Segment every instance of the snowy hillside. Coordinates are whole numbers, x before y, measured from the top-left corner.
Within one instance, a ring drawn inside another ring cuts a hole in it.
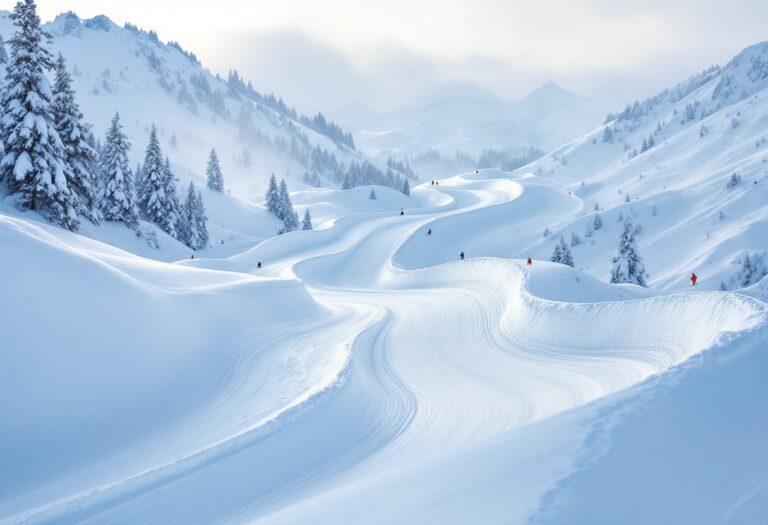
[[[768,346],[768,43],[750,47],[722,68],[714,68],[608,118],[604,124],[516,171],[473,169],[399,187],[374,184],[381,172],[396,182],[394,169],[368,164],[343,131],[323,119],[303,118],[233,75],[227,82],[210,75],[187,53],[131,26],[119,28],[103,17],[83,21],[67,13],[48,26],[70,66],[82,108],[105,142],[96,171],[103,185],[123,181],[112,195],[134,215],[95,223],[83,219],[78,233],[61,226],[61,210],[79,198],[70,162],[61,136],[48,97],[67,118],[61,85],[48,90],[33,1],[23,0],[16,7],[18,33],[3,91],[0,229],[0,524],[165,524],[169,523],[352,524],[762,524],[767,514]],[[225,190],[203,189],[209,243],[197,251],[176,241],[201,219],[199,198],[190,188],[184,206],[167,208],[179,177],[179,190],[216,172],[211,147],[219,150]],[[135,205],[118,118],[104,131],[118,109],[131,142],[130,163],[142,162]],[[550,85],[526,101],[533,120],[565,97]],[[323,188],[300,182],[313,163],[328,172],[314,172]],[[136,235],[152,222],[161,248]],[[8,17],[0,17],[0,34],[11,32]],[[341,171],[344,190],[328,186]]]
[[[53,36],[52,52],[62,53],[68,60],[79,102],[97,137],[102,137],[116,111],[122,115],[128,137],[135,144],[130,156],[136,162],[141,161],[151,125],[157,125],[162,142],[178,172],[182,185],[192,178],[202,183],[207,154],[213,146],[217,149],[228,174],[227,187],[241,198],[260,201],[271,173],[287,178],[292,187],[301,187],[303,174],[318,175],[321,184],[338,186],[344,176],[337,173],[339,164],[362,163],[368,159],[355,151],[352,137],[331,123],[297,114],[280,99],[262,95],[235,73],[226,80],[215,77],[203,67],[192,53],[185,51],[176,43],[165,44],[159,41],[155,33],[143,31],[133,26],[119,27],[103,15],[83,21],[69,11],[43,27]],[[8,36],[13,32],[7,12],[0,12],[0,34]],[[317,148],[332,158],[332,162],[317,162],[313,151]]]
[[[564,197],[573,201],[572,211],[531,225],[540,239],[529,238],[522,250],[513,254],[533,253],[540,257],[548,256],[562,233],[569,242],[573,232],[583,241],[572,249],[576,265],[601,279],[607,276],[620,225],[619,217],[630,217],[643,228],[639,240],[653,287],[670,288],[686,287],[691,271],[700,276],[699,284],[707,289],[737,288],[751,284],[766,270],[768,239],[768,70],[768,42],[749,47],[722,68],[712,68],[644,101],[634,103],[618,114],[610,115],[603,126],[563,146],[518,172],[518,176],[531,172],[563,186]],[[743,263],[747,255],[758,262],[752,279],[742,273]],[[597,203],[604,227],[596,232],[592,227]],[[552,233],[548,239],[540,238],[546,226]]]

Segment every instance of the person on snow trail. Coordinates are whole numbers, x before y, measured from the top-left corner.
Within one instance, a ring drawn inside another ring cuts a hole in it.
[[[463,251],[461,251],[460,254],[460,259],[462,262],[465,258],[465,255]]]
[[[195,254],[191,255],[190,259],[193,260],[195,259],[195,255],[193,255]]]
[[[403,208],[401,208],[400,215],[400,216],[404,216],[404,212]]]
[[[260,260],[257,264],[257,269],[261,269],[262,267],[262,263]]]
[[[695,286],[698,279],[697,275],[696,274],[692,272],[690,279],[693,287],[694,286]]]
[[[432,228],[428,229],[427,235],[430,236],[432,235],[432,230],[430,229]]]
[[[527,259],[527,265],[530,266],[532,265],[532,260],[529,256]]]

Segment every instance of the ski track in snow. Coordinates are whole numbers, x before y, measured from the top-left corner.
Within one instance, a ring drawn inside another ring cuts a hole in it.
[[[475,256],[466,246],[486,245],[490,255],[509,233],[510,222],[541,224],[540,215],[565,218],[582,208],[582,202],[551,182],[530,176],[511,181],[505,173],[488,170],[440,181],[439,189],[421,186],[413,194],[425,207],[406,211],[405,217],[390,213],[362,213],[341,218],[328,230],[279,236],[230,259],[187,262],[157,273],[158,263],[144,268],[95,251],[91,255],[145,287],[159,287],[170,293],[216,293],[249,284],[254,275],[301,280],[322,311],[308,321],[273,326],[258,355],[234,355],[220,371],[207,402],[185,412],[183,419],[151,438],[173,452],[175,440],[194,434],[206,436],[207,442],[184,441],[183,453],[155,459],[153,465],[98,485],[68,493],[59,485],[43,486],[25,507],[6,502],[3,522],[162,523],[240,522],[259,519],[280,521],[281,510],[438,455],[444,457],[638,383],[717,343],[724,333],[748,329],[756,323],[755,302],[732,293],[678,293],[607,302],[609,286],[591,282],[569,285],[593,287],[585,301],[575,292],[570,303],[558,283],[547,285],[552,265],[536,261],[530,270],[518,261]],[[270,398],[268,388],[282,383],[296,386]],[[461,249],[467,252],[467,261],[457,261]],[[216,271],[190,271],[184,265]],[[431,192],[449,197],[437,200]]]

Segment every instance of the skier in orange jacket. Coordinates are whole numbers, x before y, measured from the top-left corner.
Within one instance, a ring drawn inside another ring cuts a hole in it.
[[[695,286],[698,279],[697,275],[696,274],[692,272],[690,279],[693,287],[694,286]]]

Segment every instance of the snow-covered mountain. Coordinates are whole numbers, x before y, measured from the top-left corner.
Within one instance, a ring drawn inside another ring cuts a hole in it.
[[[518,101],[511,101],[475,84],[466,82],[453,82],[431,93],[419,96],[397,108],[382,115],[359,105],[352,106],[334,114],[340,121],[354,131],[361,149],[372,154],[391,151],[401,155],[414,155],[429,150],[435,150],[452,156],[457,149],[476,157],[484,149],[524,151],[532,147],[548,150],[591,129],[598,123],[603,110],[593,101],[567,91],[550,81]]]
[[[84,22],[68,13],[48,26],[72,67],[81,103],[100,136],[115,109],[120,110],[134,146],[133,161],[141,160],[149,125],[156,121],[179,178],[199,180],[211,145],[219,149],[228,193],[204,192],[213,246],[194,254],[166,236],[161,251],[149,247],[122,223],[83,224],[81,235],[47,222],[34,211],[19,212],[6,197],[0,206],[0,523],[88,523],[427,524],[762,523],[768,509],[765,401],[768,397],[768,276],[756,283],[768,238],[768,42],[747,49],[722,68],[713,68],[607,118],[605,123],[520,170],[476,169],[416,185],[410,195],[387,187],[303,188],[294,170],[301,163],[273,147],[301,135],[345,162],[363,159],[328,122],[296,120],[277,102],[256,95],[236,76],[226,83],[201,69],[194,57],[135,28],[118,28],[102,16]],[[260,204],[270,162],[286,169],[297,211],[312,210],[316,229],[274,235],[276,223]],[[634,232],[650,273],[651,288],[606,281],[626,217],[643,227]],[[555,243],[574,234],[574,267],[548,261]],[[550,86],[528,99],[527,107],[553,106],[563,95]],[[460,88],[448,94],[470,119],[475,98]],[[752,260],[750,282],[734,281],[748,253]],[[257,150],[246,131],[272,143]],[[686,280],[694,269],[701,279],[694,289]],[[251,168],[245,161],[242,148],[251,148]],[[595,202],[603,224],[595,228]],[[720,281],[739,292],[717,290]]]
[[[322,183],[336,185],[341,181],[333,180],[333,166],[313,163],[313,149],[318,148],[333,156],[336,164],[367,161],[365,157],[356,151],[351,136],[326,121],[299,115],[280,99],[259,93],[235,73],[226,80],[211,74],[194,56],[176,43],[161,43],[154,32],[141,30],[129,24],[120,28],[104,15],[82,21],[75,13],[67,11],[43,27],[53,36],[51,51],[64,54],[72,73],[78,100],[88,122],[92,124],[97,138],[102,138],[114,113],[119,111],[132,144],[131,157],[135,163],[142,160],[151,125],[156,124],[164,148],[182,183],[191,178],[201,183],[208,153],[213,146],[217,149],[227,176],[227,188],[241,198],[260,201],[271,173],[286,178],[292,188],[301,188],[303,172],[318,173]],[[8,12],[0,12],[0,34],[8,37],[13,31]]]
[[[702,277],[698,285],[711,289],[738,287],[743,259],[748,254],[763,259],[768,242],[768,51],[768,41],[747,48],[725,65],[708,69],[645,100],[629,104],[623,111],[609,115],[602,126],[521,169],[519,173],[532,172],[566,186],[583,204],[580,212],[547,225],[554,235],[536,242],[539,256],[547,256],[562,231],[569,240],[572,231],[586,241],[573,249],[576,264],[598,276],[607,275],[611,253],[615,248],[619,217],[631,217],[643,227],[639,245],[648,265],[653,287],[679,287],[686,284],[691,271]],[[606,228],[587,239],[583,237],[594,217],[593,205],[598,204]]]

